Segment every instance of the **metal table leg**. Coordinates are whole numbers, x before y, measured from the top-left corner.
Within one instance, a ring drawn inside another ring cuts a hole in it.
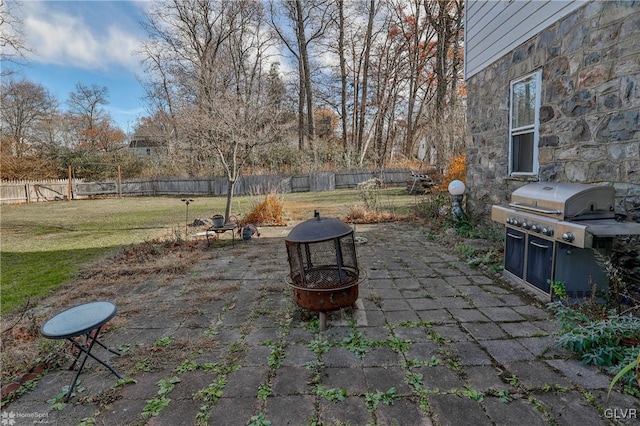
[[[117,355],[122,355],[118,352],[110,349],[97,339],[101,328],[101,326],[95,329],[95,335],[91,337],[91,331],[85,335],[86,340],[91,339],[91,341],[87,347],[80,344],[72,338],[67,338],[75,347],[81,351],[70,368],[73,369],[81,355],[84,353],[84,357],[72,382],[66,397],[65,400],[65,404],[69,401],[79,376],[83,369],[88,357],[92,358],[108,369],[120,379],[124,379],[118,372],[105,362],[91,353],[91,351],[95,343],[97,343],[108,351]]]

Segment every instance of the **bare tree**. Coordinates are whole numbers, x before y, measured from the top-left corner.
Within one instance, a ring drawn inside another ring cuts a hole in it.
[[[270,0],[270,9],[271,25],[286,48],[292,55],[298,66],[298,130],[299,148],[302,150],[308,147],[313,149],[313,141],[315,137],[314,110],[314,88],[312,76],[313,72],[311,58],[313,46],[321,41],[330,22],[331,4],[328,0],[281,0],[278,7]],[[283,17],[291,26],[284,29],[280,23]],[[288,35],[292,29],[294,37]]]
[[[155,123],[153,138],[160,144],[164,146],[164,160],[172,170],[180,169],[182,156],[173,155],[174,151],[178,150],[180,143],[180,130],[177,124],[177,113],[174,106],[172,91],[173,86],[169,70],[164,68],[168,61],[163,60],[163,50],[157,47],[157,42],[150,41],[142,47],[140,54],[144,58],[143,62],[150,74],[155,77],[145,80],[139,79],[146,93],[146,99],[149,105],[149,111],[151,116],[147,119]],[[145,122],[140,122],[138,128],[147,131]]]
[[[373,20],[375,16],[375,0],[370,0],[368,17],[364,43],[364,52],[362,60],[362,84],[361,97],[358,115],[359,113],[357,133],[357,146],[359,151],[363,151],[363,142],[365,121],[367,106],[368,80],[369,76],[370,52],[371,52],[373,25]]]
[[[69,108],[68,115],[74,125],[78,140],[78,148],[85,149],[96,149],[103,152],[111,152],[120,149],[125,138],[124,132],[111,124],[111,118],[104,108],[108,103],[108,87],[95,85],[88,86],[77,82],[75,91],[70,93],[67,102]]]
[[[12,1],[0,0],[0,60],[2,63],[15,62],[25,57],[25,53],[30,51],[24,41],[24,36],[22,30],[23,24],[17,13],[20,6],[18,2]],[[12,69],[3,65],[0,76],[7,77],[13,73]]]
[[[324,104],[328,104],[333,107],[340,120],[340,126],[342,153],[345,163],[348,167],[357,156],[361,156],[371,124],[371,119],[369,77],[370,57],[379,29],[373,24],[381,2],[345,2],[341,0],[336,0],[330,4],[333,9],[330,15],[332,19],[323,43],[324,51],[331,53],[337,59],[325,61],[332,65],[330,70],[323,70],[324,82],[318,85],[318,92]]]
[[[143,82],[147,90],[152,115],[159,111],[164,111],[174,124],[170,134],[174,143],[175,154],[172,158],[184,167],[189,176],[197,175],[204,167],[212,169],[214,164],[205,162],[196,141],[185,133],[188,129],[182,118],[200,98],[214,96],[216,84],[215,78],[218,65],[222,62],[223,47],[234,30],[234,23],[238,4],[231,2],[212,2],[205,0],[174,1],[157,3],[148,11],[147,20],[144,25],[151,38],[142,48],[147,79]]]
[[[105,117],[106,113],[103,107],[108,105],[108,88],[105,86],[100,87],[96,85],[87,86],[81,83],[77,83],[75,87],[75,91],[70,93],[67,102],[70,112],[80,120],[83,127],[87,129],[93,129],[101,119]]]
[[[434,54],[434,30],[425,19],[421,7],[421,0],[412,0],[406,3],[407,8],[396,7],[397,18],[395,22],[399,29],[398,40],[402,42],[406,52],[403,65],[406,70],[406,117],[405,138],[403,153],[406,158],[412,158],[417,141],[421,138],[424,131],[424,110],[433,97],[433,90],[431,89],[433,78],[432,68],[430,64]]]
[[[433,70],[436,86],[435,101],[431,109],[432,124],[431,143],[441,160],[447,162],[464,148],[464,134],[459,133],[460,115],[457,106],[459,97],[458,88],[462,79],[461,73],[462,63],[462,22],[464,11],[464,0],[423,0],[423,8],[428,22],[435,32],[436,43]]]
[[[38,127],[56,111],[57,103],[55,99],[42,85],[26,80],[16,81],[9,79],[2,82],[2,87],[0,111],[0,120],[2,131],[2,137],[10,147],[10,151],[4,151],[2,155],[12,155],[20,158],[28,153],[41,142],[37,139]]]
[[[252,152],[256,147],[270,143],[279,136],[277,129],[282,103],[274,96],[268,73],[269,62],[267,53],[272,45],[273,37],[266,29],[262,3],[251,1],[236,1],[176,0],[171,3],[160,3],[149,13],[147,27],[153,39],[145,47],[153,65],[149,70],[152,83],[166,85],[159,95],[167,97],[165,103],[171,102],[171,109],[184,142],[180,149],[190,157],[190,175],[206,169],[211,171],[218,163],[226,175],[228,183],[225,217],[229,217],[235,185]]]
[[[375,150],[372,156],[377,166],[381,167],[388,161],[392,161],[393,151],[398,133],[398,127],[397,118],[403,116],[404,112],[399,107],[404,96],[403,92],[404,84],[403,77],[406,73],[402,68],[405,51],[404,43],[397,43],[394,27],[391,16],[387,13],[383,25],[386,35],[381,41],[375,45],[372,57],[371,75],[373,94],[370,106],[375,112],[370,137],[366,140],[374,143]],[[367,142],[361,151],[361,165],[370,146]]]
[[[46,134],[53,117],[57,116],[57,101],[42,85],[26,80],[17,81],[8,78],[2,82],[0,105],[0,121],[1,147],[0,165],[1,179],[29,179],[47,177],[58,178],[54,159],[49,155]]]
[[[446,0],[434,1],[425,0],[423,4],[427,20],[434,29],[437,40],[435,56],[436,58],[434,70],[437,86],[435,99],[437,111],[441,112],[445,109],[448,97],[455,104],[455,91],[459,78],[456,74],[459,70],[461,65],[461,40],[463,9],[463,2],[459,0]],[[443,117],[439,116],[435,121],[440,122]]]
[[[235,146],[234,138],[248,138],[247,134],[225,128],[222,123],[244,123],[244,118],[253,117],[251,124],[263,122],[253,111],[258,104],[261,111],[282,110],[284,87],[275,70],[268,71],[272,63],[265,52],[274,52],[271,35],[264,27],[262,7],[269,7],[269,24],[279,40],[284,63],[295,64],[297,109],[286,116],[298,118],[298,151],[311,150],[314,158],[336,147],[333,133],[323,133],[319,138],[314,116],[325,108],[331,108],[340,120],[341,145],[344,164],[375,164],[379,166],[394,160],[396,156],[413,159],[418,141],[427,140],[440,160],[447,159],[441,155],[457,152],[464,126],[460,125],[459,103],[462,0],[399,0],[346,2],[342,0],[300,0],[259,2],[254,0],[173,0],[153,5],[146,27],[151,36],[143,49],[147,71],[145,83],[152,117],[164,117],[164,138],[171,153],[167,161],[190,175],[220,172],[226,174],[232,186],[237,180],[234,163],[220,144],[226,139],[226,147]],[[270,155],[260,145],[245,141],[245,146],[252,148],[251,165],[260,164],[257,154]],[[303,155],[290,157],[304,166]],[[238,162],[245,152],[231,152]],[[278,145],[290,149],[283,138]],[[279,103],[268,103],[277,97]]]
[[[343,151],[347,153],[347,133],[348,129],[347,112],[347,78],[346,69],[345,46],[345,13],[344,0],[337,0],[338,16],[337,27],[338,25],[338,51],[340,71],[340,119],[342,131],[342,141]]]

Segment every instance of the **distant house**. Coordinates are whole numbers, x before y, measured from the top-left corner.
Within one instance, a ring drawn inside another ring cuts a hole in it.
[[[593,183],[614,183],[619,195],[640,197],[640,4],[636,1],[496,1],[468,0],[465,18],[465,76],[467,88],[467,119],[470,136],[467,152],[468,207],[476,214],[487,215],[491,205],[505,203],[514,189],[530,181],[547,181]]]
[[[154,162],[159,162],[160,156],[165,148],[161,142],[149,136],[137,132],[131,139],[129,145],[129,149],[133,151],[137,156]]]

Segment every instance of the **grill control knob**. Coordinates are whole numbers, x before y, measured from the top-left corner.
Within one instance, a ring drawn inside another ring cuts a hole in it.
[[[551,228],[545,228],[547,227],[543,228],[541,232],[545,235],[548,236],[552,236],[554,234],[554,230]]]
[[[522,225],[523,228],[528,230],[532,228],[532,224],[530,222],[526,222],[526,220]]]
[[[532,224],[531,230],[538,233],[541,232],[542,229],[540,225],[536,224],[534,224],[533,226]]]
[[[572,242],[575,240],[575,236],[570,232],[566,232],[562,234],[562,238],[563,240],[568,242]]]
[[[522,226],[522,223],[520,219],[516,218],[512,219],[512,225],[520,227]]]
[[[512,220],[514,220],[510,217],[507,217],[505,221],[506,221],[507,224],[512,224]]]

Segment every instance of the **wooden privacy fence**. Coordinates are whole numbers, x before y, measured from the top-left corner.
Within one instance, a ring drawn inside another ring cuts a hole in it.
[[[69,179],[59,179],[57,180],[27,181],[9,181],[0,183],[0,201],[3,204],[16,203],[26,203],[40,201],[60,200],[68,198],[69,188]]]
[[[180,196],[184,195],[199,196],[223,196],[227,194],[228,184],[226,177],[215,176],[203,178],[166,177],[127,179],[120,182],[116,180],[95,182],[89,182],[79,179],[68,179],[33,181],[9,181],[0,183],[0,203],[4,204],[73,199],[85,199],[100,196]],[[410,169],[384,169],[382,170],[354,170],[334,172],[316,172],[305,175],[288,176],[278,175],[255,175],[241,176],[234,188],[234,195],[259,195],[274,191],[282,193],[323,191],[356,187],[358,184],[373,178],[379,179],[384,185],[395,186],[405,185],[410,176]]]

